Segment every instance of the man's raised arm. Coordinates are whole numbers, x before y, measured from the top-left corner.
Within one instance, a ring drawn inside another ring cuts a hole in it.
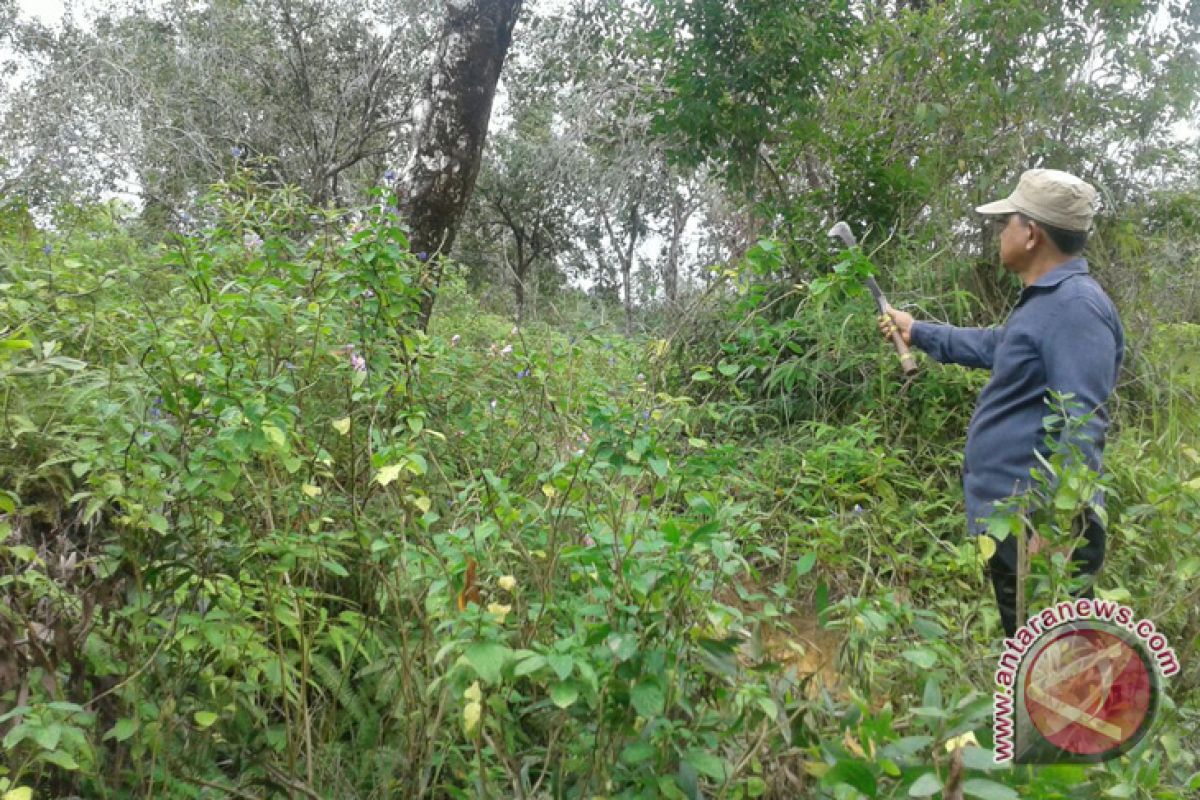
[[[909,313],[887,306],[887,317],[881,317],[880,328],[885,336],[891,336],[891,325],[899,331],[906,344],[920,348],[940,363],[952,363],[975,368],[992,369],[996,345],[1002,332],[1001,328],[964,328],[925,322],[917,322]]]

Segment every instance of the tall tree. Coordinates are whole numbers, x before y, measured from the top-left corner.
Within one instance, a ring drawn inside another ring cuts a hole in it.
[[[25,190],[48,196],[126,189],[146,200],[148,209],[174,210],[223,174],[235,160],[254,159],[267,179],[297,185],[318,202],[346,203],[361,198],[361,188],[374,183],[405,135],[420,77],[419,56],[431,43],[429,5],[412,0],[393,0],[382,10],[376,0],[210,0],[200,3],[171,0],[149,5],[126,0],[95,8],[85,23],[68,14],[60,30],[29,22],[13,30],[13,45],[27,65],[27,74],[0,124],[0,153],[8,154]]]
[[[442,33],[418,106],[419,113],[411,155],[398,186],[399,205],[410,226],[410,245],[415,252],[426,253],[429,263],[417,324],[424,330],[428,325],[442,276],[442,259],[449,254],[476,181],[498,81],[523,0],[450,0]]]

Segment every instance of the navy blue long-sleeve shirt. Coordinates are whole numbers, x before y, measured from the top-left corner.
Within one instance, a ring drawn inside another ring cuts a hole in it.
[[[1075,440],[1091,468],[1099,472],[1109,419],[1106,403],[1115,386],[1124,351],[1124,333],[1114,305],[1088,271],[1084,258],[1072,258],[1023,289],[1017,305],[1001,328],[964,328],[921,322],[913,323],[912,342],[939,362],[992,370],[992,377],[982,391],[968,429],[963,468],[963,482],[969,532],[975,535],[984,532],[995,502],[1026,491],[1032,482],[1031,471],[1039,463],[1035,454],[1048,455],[1043,418],[1055,410],[1046,403],[1051,391],[1073,394],[1078,407],[1073,415],[1093,414]]]

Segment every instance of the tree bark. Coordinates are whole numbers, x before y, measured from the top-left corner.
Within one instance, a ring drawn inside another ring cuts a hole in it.
[[[423,331],[427,328],[442,275],[442,259],[450,251],[477,177],[497,83],[523,0],[449,0],[440,42],[419,105],[411,156],[398,185],[398,204],[410,227],[410,247],[413,252],[426,254],[427,269],[423,279],[418,324]]]
[[[693,211],[692,202],[676,190],[672,195],[670,206],[671,212],[671,236],[662,275],[664,290],[669,307],[674,309],[678,302],[678,288],[679,258],[681,247],[681,241]]]

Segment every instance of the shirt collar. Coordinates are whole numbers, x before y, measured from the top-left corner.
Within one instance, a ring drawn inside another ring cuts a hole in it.
[[[1077,256],[1066,261],[1042,276],[1027,288],[1055,288],[1064,280],[1075,275],[1088,274],[1088,266],[1085,259]]]

